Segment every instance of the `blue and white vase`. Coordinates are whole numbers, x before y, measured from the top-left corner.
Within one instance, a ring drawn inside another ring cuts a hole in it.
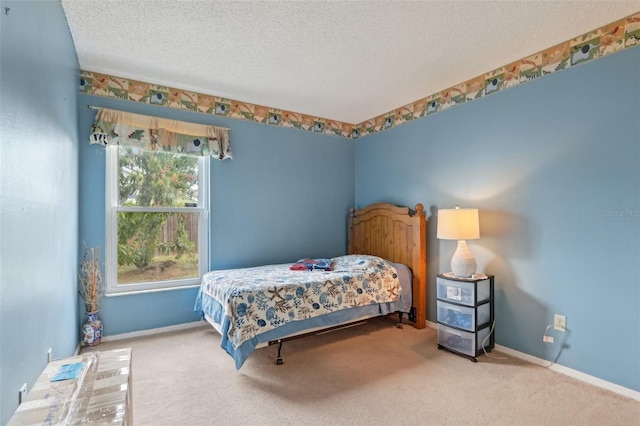
[[[101,321],[97,317],[98,311],[93,312],[85,312],[87,319],[83,325],[81,330],[82,334],[82,346],[96,346],[100,344],[103,332],[103,326]]]

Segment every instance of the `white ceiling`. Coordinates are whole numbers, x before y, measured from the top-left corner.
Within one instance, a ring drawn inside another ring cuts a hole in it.
[[[262,1],[62,0],[81,68],[85,70],[113,75],[356,124],[445,89],[639,11],[640,0],[522,1],[450,1]]]

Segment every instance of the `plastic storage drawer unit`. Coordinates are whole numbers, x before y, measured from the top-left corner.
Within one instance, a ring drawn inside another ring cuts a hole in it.
[[[438,311],[437,315],[438,321],[454,327],[472,331],[476,331],[476,320],[478,327],[488,324],[491,318],[491,307],[489,303],[486,303],[477,307],[477,319],[474,313],[474,308],[461,306],[448,303],[437,300],[437,307]]]
[[[437,277],[437,298],[468,306],[474,306],[476,302],[474,293],[476,286],[475,282],[463,281],[457,281],[453,279],[446,279]],[[491,288],[489,279],[477,281],[477,303],[481,303],[490,300],[491,296]]]
[[[476,357],[484,352],[490,352],[495,347],[494,324],[494,275],[489,275],[484,278],[467,278],[453,277],[448,274],[438,274],[436,283],[437,293],[438,349],[445,349],[477,362]]]

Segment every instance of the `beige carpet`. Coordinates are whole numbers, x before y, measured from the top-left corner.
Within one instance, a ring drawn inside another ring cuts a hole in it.
[[[475,363],[437,348],[435,329],[417,330],[409,326],[396,330],[392,318],[380,318],[358,327],[284,343],[284,365],[274,365],[276,346],[259,349],[252,354],[240,371],[235,370],[233,360],[219,347],[220,337],[209,325],[192,329],[127,340],[105,342],[95,349],[104,350],[125,347],[133,348],[133,399],[135,425],[599,425],[640,425],[640,403],[540,367],[515,359],[490,359],[483,355]],[[489,355],[507,357],[495,351]]]

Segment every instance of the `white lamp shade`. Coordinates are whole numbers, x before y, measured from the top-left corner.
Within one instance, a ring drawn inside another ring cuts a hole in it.
[[[470,240],[479,238],[479,222],[477,209],[442,209],[438,211],[437,230],[437,238],[451,240]]]

